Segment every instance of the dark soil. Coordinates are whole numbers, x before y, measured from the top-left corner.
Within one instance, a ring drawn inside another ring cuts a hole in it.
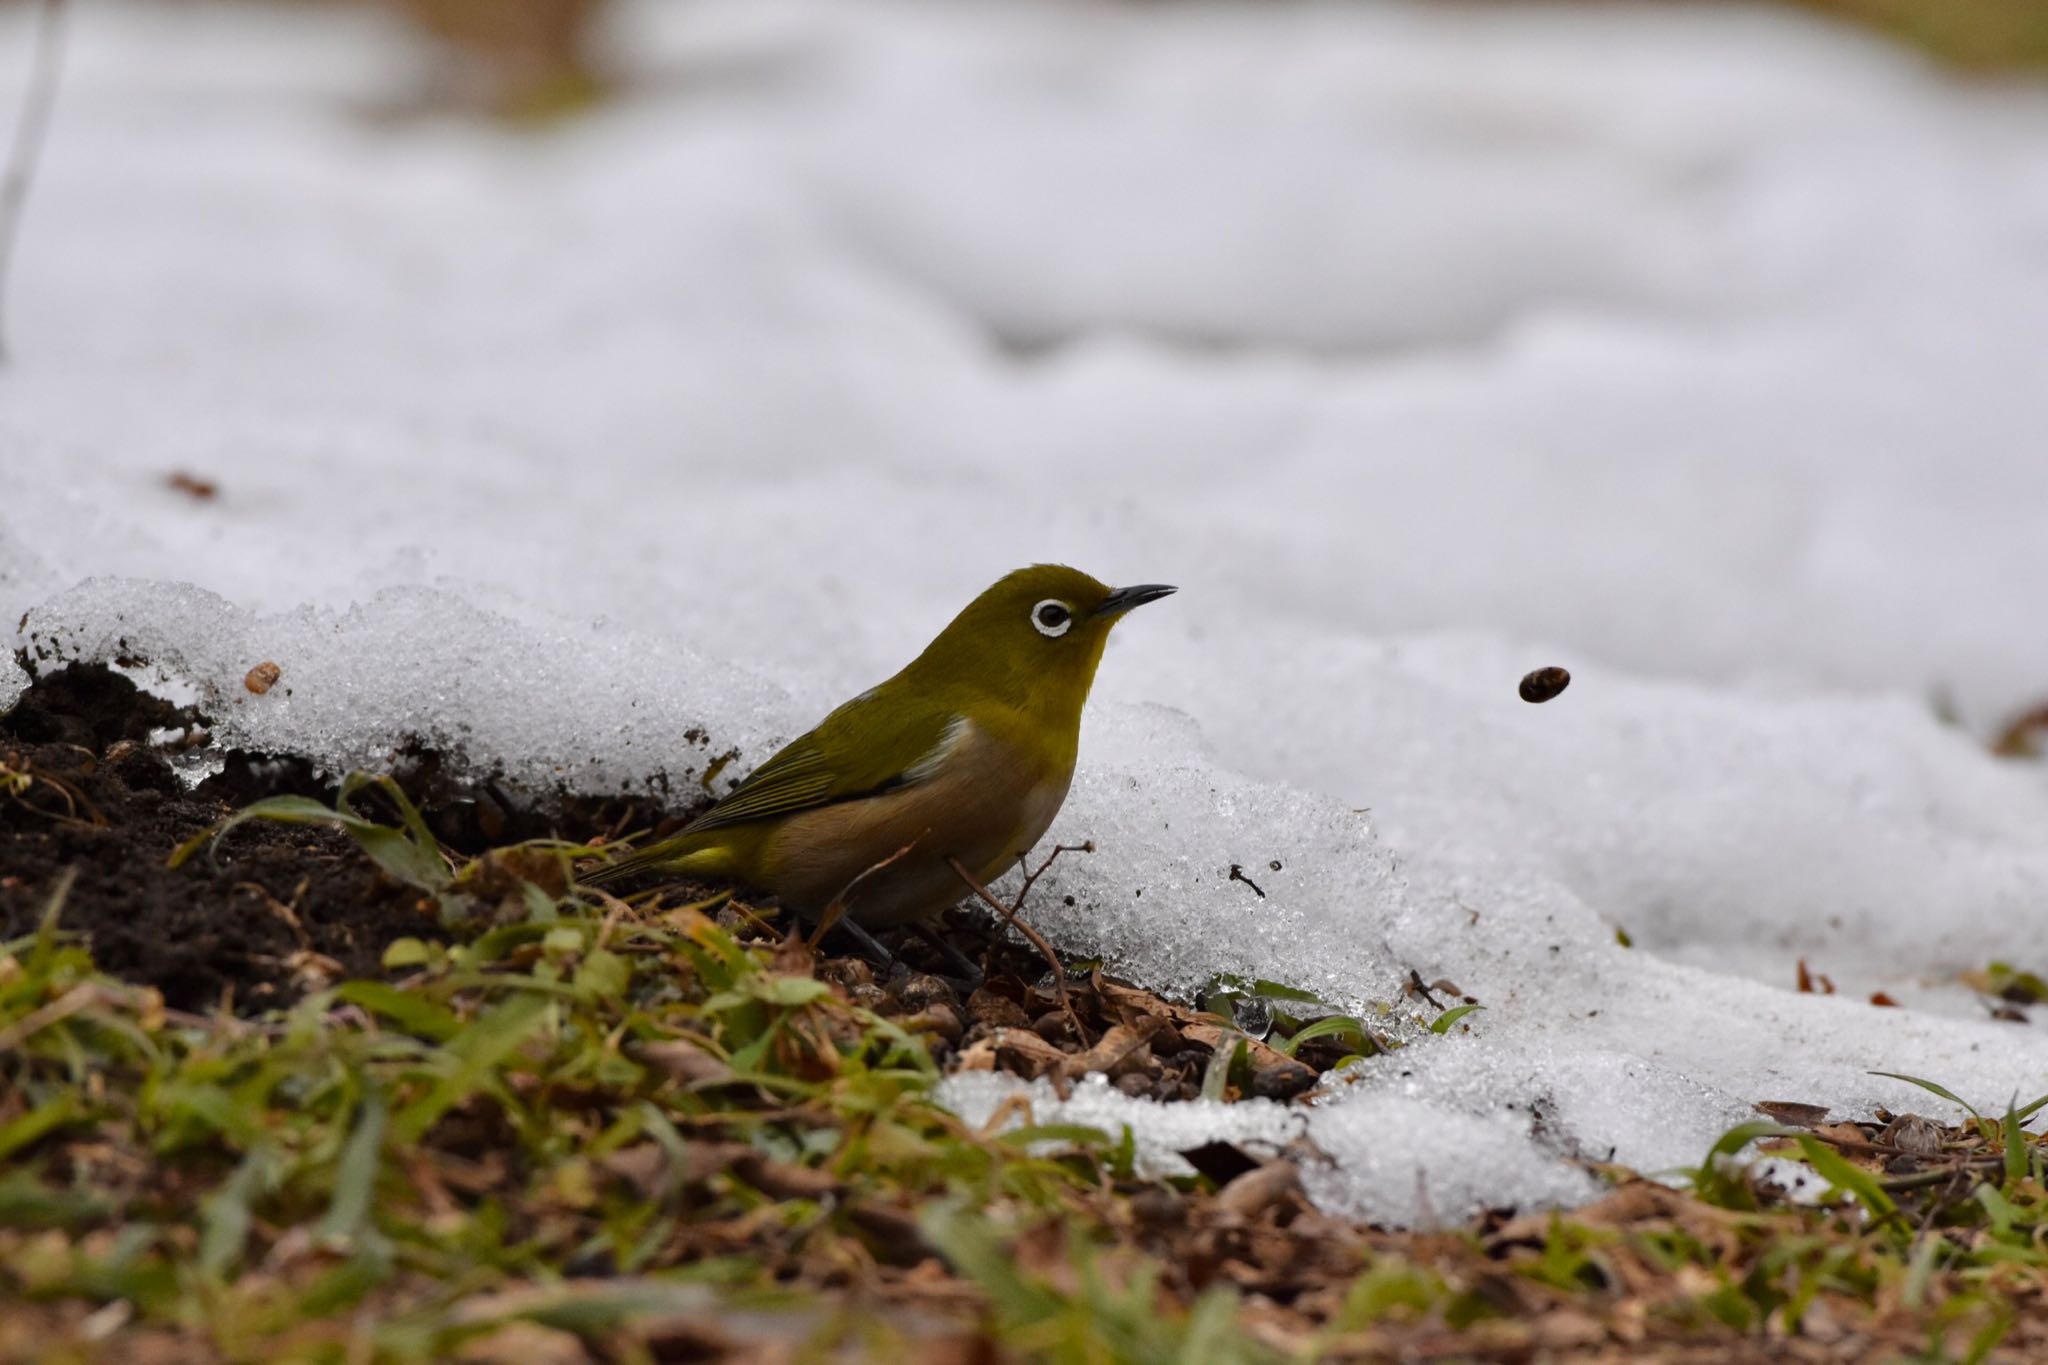
[[[72,668],[42,679],[0,723],[0,779],[0,940],[33,933],[68,872],[73,878],[59,911],[59,928],[86,936],[102,970],[161,990],[168,1005],[186,1010],[275,1008],[334,975],[375,974],[384,946],[399,936],[435,936],[436,922],[415,891],[382,875],[345,836],[326,828],[255,823],[236,829],[215,851],[172,871],[166,861],[177,846],[233,812],[221,780],[187,791],[174,772],[165,747],[149,744],[150,733],[168,728],[196,735],[196,719],[138,691],[128,680],[103,668]]]
[[[377,974],[385,946],[398,937],[441,937],[435,904],[378,870],[344,834],[330,828],[249,822],[175,871],[166,866],[173,849],[258,798],[289,793],[331,801],[335,790],[301,759],[229,751],[222,770],[189,790],[173,768],[173,755],[211,748],[205,717],[156,699],[104,666],[75,666],[44,674],[0,721],[0,942],[33,932],[68,873],[72,878],[59,913],[59,928],[85,936],[101,970],[160,990],[172,1008],[256,1011],[279,1007],[338,978]],[[560,831],[577,838],[660,822],[664,814],[617,800],[522,804],[491,784],[461,785],[435,754],[416,751],[395,776],[424,809],[438,837],[459,852]]]

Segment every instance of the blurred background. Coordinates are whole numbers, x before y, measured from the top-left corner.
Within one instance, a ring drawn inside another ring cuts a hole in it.
[[[419,41],[432,52],[436,70],[428,99],[514,118],[553,116],[604,97],[613,56],[605,40],[605,24],[616,17],[617,0],[360,0],[402,15]],[[2048,9],[2034,0],[1781,0],[1786,4],[1870,27],[1958,69],[1982,74],[2048,70]],[[1517,0],[1437,0],[1448,7],[1471,8]],[[1673,0],[1600,0],[1604,5],[1669,4]],[[251,0],[255,3],[292,4],[302,0]],[[1167,0],[1132,0],[1136,3],[1171,3]],[[19,6],[41,0],[8,0]],[[1539,5],[1552,0],[1518,0]]]
[[[605,88],[602,32],[612,0],[366,0],[400,11],[435,52],[438,71],[432,98],[510,116],[543,116],[574,108],[602,96]],[[1816,12],[1864,24],[1964,70],[1989,73],[2048,70],[2048,8],[2032,0],[1784,0]],[[1604,0],[1609,4],[1667,3],[1671,0]],[[1474,0],[1440,0],[1445,4],[1470,6]]]

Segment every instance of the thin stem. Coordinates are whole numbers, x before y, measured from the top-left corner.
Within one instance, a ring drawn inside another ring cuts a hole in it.
[[[1066,983],[1065,968],[1047,941],[1036,931],[1018,917],[1018,907],[1005,905],[994,897],[987,889],[957,858],[948,856],[947,861],[972,892],[1038,949],[1050,965],[1061,1007],[1080,1042],[1085,1046],[1090,1040],[1072,1003]]]

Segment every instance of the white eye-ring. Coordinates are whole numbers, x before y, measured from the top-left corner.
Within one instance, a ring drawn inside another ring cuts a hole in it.
[[[1070,629],[1072,622],[1072,612],[1068,604],[1057,599],[1046,599],[1033,606],[1030,619],[1033,625],[1043,636],[1054,637],[1064,635]]]

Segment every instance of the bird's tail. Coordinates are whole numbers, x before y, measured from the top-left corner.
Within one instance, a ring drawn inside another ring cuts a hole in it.
[[[578,875],[578,881],[587,886],[610,887],[656,874],[664,874],[675,878],[696,877],[719,877],[731,875],[724,849],[714,845],[708,845],[699,835],[675,835],[607,863],[600,864]]]

